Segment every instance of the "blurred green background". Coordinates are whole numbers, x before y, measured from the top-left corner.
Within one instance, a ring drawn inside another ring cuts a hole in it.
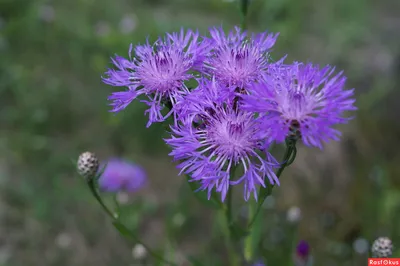
[[[148,36],[152,41],[160,34],[186,27],[198,28],[203,34],[211,25],[223,26],[227,30],[240,23],[240,14],[235,1],[211,0],[48,0],[0,0],[0,231],[0,265],[14,266],[115,265],[145,265],[111,226],[83,183],[76,175],[71,160],[86,150],[94,151],[102,160],[114,155],[130,158],[147,169],[150,181],[147,187],[135,195],[118,195],[122,202],[127,202],[127,224],[138,231],[152,247],[167,248],[167,253],[182,265],[192,265],[184,259],[183,253],[206,259],[206,265],[227,265],[225,250],[213,222],[213,212],[199,204],[188,189],[183,177],[179,177],[163,143],[164,129],[161,124],[145,129],[144,105],[135,102],[117,116],[109,113],[106,98],[114,89],[101,83],[101,77],[115,53],[126,57],[130,43],[143,43]],[[355,120],[342,128],[342,142],[326,144],[324,150],[300,148],[297,160],[283,176],[283,183],[266,202],[261,243],[267,255],[269,265],[288,265],[292,247],[299,238],[311,242],[314,265],[335,266],[366,265],[367,252],[363,243],[372,241],[379,236],[389,236],[395,243],[400,241],[400,153],[399,85],[400,77],[400,0],[252,0],[249,12],[249,30],[281,32],[275,48],[274,58],[289,54],[289,60],[310,61],[323,65],[331,64],[343,69],[348,77],[348,88],[356,87],[358,112]],[[288,220],[287,211],[301,209],[300,221]],[[245,206],[238,195],[238,205]],[[247,210],[243,207],[236,210],[241,213]]]

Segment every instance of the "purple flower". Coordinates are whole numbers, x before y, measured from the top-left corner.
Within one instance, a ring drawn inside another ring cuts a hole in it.
[[[310,248],[310,247],[307,241],[301,240],[298,244],[296,248],[296,254],[301,257],[304,258],[309,256]]]
[[[315,146],[322,149],[322,141],[328,141],[329,139],[338,140],[341,133],[332,127],[336,124],[345,123],[351,119],[351,117],[345,117],[344,112],[358,109],[354,106],[355,101],[352,97],[355,89],[347,90],[344,89],[346,79],[341,73],[333,75],[335,69],[328,66],[321,69],[317,66],[310,64],[294,63],[293,65],[287,66],[275,67],[269,70],[268,75],[265,79],[262,84],[253,84],[249,90],[252,95],[243,95],[242,108],[250,111],[259,112],[263,127],[262,134],[268,134],[270,137],[270,141],[275,140],[281,143],[288,135],[294,135],[302,138],[302,141],[308,146]]]
[[[256,261],[253,265],[252,263],[252,266],[266,266],[261,260],[257,262]]]
[[[299,242],[296,248],[296,252],[293,255],[293,264],[296,266],[303,266],[310,265],[311,263],[310,251],[310,247],[308,243],[305,241],[303,240]]]
[[[134,192],[142,188],[146,184],[147,180],[147,176],[145,171],[140,167],[132,163],[122,159],[114,158],[108,161],[105,169],[98,181],[99,182],[99,186],[102,191],[113,192],[117,192],[123,190],[130,192]]]
[[[275,43],[279,34],[266,33],[254,34],[248,37],[246,32],[242,32],[237,26],[234,31],[232,31],[226,36],[222,28],[214,28],[210,30],[211,38],[210,40],[213,44],[213,49],[205,61],[205,72],[211,76],[215,76],[218,81],[235,88],[237,87],[242,88],[251,83],[257,81],[262,78],[264,71],[269,67],[269,55],[268,53]]]
[[[236,95],[230,93],[225,86],[221,86],[215,79],[209,80],[206,78],[196,80],[198,81],[198,86],[182,99],[174,106],[179,119],[184,119],[189,117],[192,119],[199,120],[199,116],[198,111],[200,106],[205,109],[210,110],[217,104],[220,105],[225,103],[228,104],[234,104],[234,98],[230,96]],[[213,100],[208,100],[204,101],[204,95]]]
[[[257,186],[265,186],[266,176],[271,184],[279,184],[279,181],[272,169],[280,165],[267,150],[259,150],[264,144],[264,139],[257,137],[255,133],[260,130],[260,125],[252,113],[239,110],[232,104],[223,100],[218,92],[220,87],[216,81],[203,80],[197,90],[201,97],[189,97],[185,100],[190,101],[190,108],[186,108],[186,116],[175,125],[171,126],[172,134],[171,138],[165,140],[174,149],[170,154],[176,161],[180,161],[179,167],[182,172],[191,176],[192,181],[197,181],[201,184],[200,189],[207,190],[210,198],[212,189],[220,192],[222,201],[225,199],[229,186],[244,183],[244,199],[248,200],[252,192],[257,200]],[[232,172],[235,167],[240,167],[241,176],[235,180]],[[263,153],[264,157],[260,156],[257,152]]]
[[[111,100],[112,112],[118,112],[122,110],[140,95],[144,94],[148,98],[144,101],[148,106],[149,120],[147,127],[154,122],[162,122],[173,112],[171,111],[164,115],[161,113],[164,101],[169,101],[173,104],[181,97],[188,93],[189,91],[184,82],[194,77],[191,71],[200,69],[205,56],[210,46],[205,42],[199,42],[199,33],[189,30],[185,33],[182,28],[180,33],[167,34],[164,39],[160,38],[151,46],[148,41],[145,45],[139,45],[133,48],[131,44],[129,51],[129,59],[117,56],[111,60],[116,69],[109,69],[105,74],[103,81],[107,84],[114,86],[128,87],[126,91],[115,92],[110,95],[108,99]],[[131,56],[134,49],[135,57]]]

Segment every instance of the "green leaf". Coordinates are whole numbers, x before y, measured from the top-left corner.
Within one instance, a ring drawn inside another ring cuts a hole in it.
[[[112,223],[114,227],[118,230],[120,234],[126,237],[132,238],[132,232],[125,226],[119,222],[117,221],[113,221],[113,223]]]
[[[207,206],[216,209],[221,209],[223,206],[223,204],[219,199],[216,193],[214,192],[213,191],[209,200],[207,191],[202,191],[204,190],[198,191],[197,191],[199,187],[197,183],[195,182],[189,182],[190,178],[191,177],[187,176],[187,180],[190,188],[193,192],[195,197],[202,203]]]

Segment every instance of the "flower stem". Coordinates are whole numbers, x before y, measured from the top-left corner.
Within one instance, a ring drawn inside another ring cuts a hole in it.
[[[232,202],[233,186],[229,186],[227,193],[226,203],[225,210],[226,219],[227,227],[229,230],[229,235],[232,240],[233,235],[232,228],[233,223],[232,218]],[[229,172],[230,178],[234,178],[235,176],[236,170],[236,166],[235,166],[230,169],[230,174]]]
[[[224,234],[225,240],[225,244],[228,255],[229,261],[229,265],[232,266],[240,266],[240,259],[235,249],[235,243],[232,236],[231,230],[231,226],[229,226],[228,217],[227,212],[228,214],[228,208],[223,208],[221,212],[220,213],[220,223],[222,227],[222,233]]]
[[[283,157],[283,162],[281,163],[281,167],[277,170],[276,176],[279,178],[283,172],[285,168],[294,162],[296,154],[297,154],[296,143],[296,139],[288,138],[286,141],[286,148],[285,153]],[[256,207],[255,211],[252,217],[249,221],[248,225],[248,229],[250,229],[254,223],[258,215],[261,210],[262,205],[265,199],[270,195],[271,195],[274,185],[268,184],[266,184],[266,188],[260,188],[260,193],[261,198],[258,203]]]
[[[108,208],[104,203],[100,196],[99,195],[95,187],[94,181],[93,179],[88,182],[88,183],[90,190],[92,194],[100,205],[101,205],[102,209],[108,214],[108,216],[114,220],[116,219],[114,215]]]
[[[229,186],[227,193],[226,202],[223,209],[224,214],[225,218],[224,227],[225,225],[225,229],[224,231],[226,235],[226,245],[229,256],[231,266],[240,266],[240,259],[237,255],[235,248],[234,229],[233,225],[232,204],[233,187]],[[236,170],[236,167],[232,167],[230,173],[230,178],[234,178]]]
[[[92,178],[88,183],[89,188],[92,194],[105,212],[112,220],[114,225],[121,231],[125,232],[127,233],[122,235],[127,236],[130,238],[135,242],[142,245],[146,250],[148,254],[157,259],[169,265],[174,266],[178,266],[174,263],[170,262],[154,251],[146,244],[139,239],[133,232],[120,222],[116,216],[113,213],[105,204],[99,194],[96,188],[95,183],[95,179]]]
[[[249,262],[253,260],[253,255],[254,257],[253,250],[253,231],[251,231],[244,241],[244,256],[246,261]],[[255,207],[256,202],[252,200],[249,204],[248,219],[249,223],[255,212]]]
[[[232,199],[233,187],[231,187],[228,189],[227,196],[227,200],[226,215],[226,219],[228,228],[231,228],[232,222]],[[231,233],[230,234],[231,236]]]

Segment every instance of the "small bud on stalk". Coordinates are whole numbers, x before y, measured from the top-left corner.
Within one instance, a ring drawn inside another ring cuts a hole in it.
[[[82,176],[88,181],[92,179],[96,174],[98,170],[99,166],[99,161],[97,157],[94,153],[88,152],[83,152],[79,157],[77,163],[77,169],[78,173]]]
[[[371,250],[373,257],[382,258],[392,257],[393,247],[392,240],[387,237],[378,237],[374,242],[371,248]]]

